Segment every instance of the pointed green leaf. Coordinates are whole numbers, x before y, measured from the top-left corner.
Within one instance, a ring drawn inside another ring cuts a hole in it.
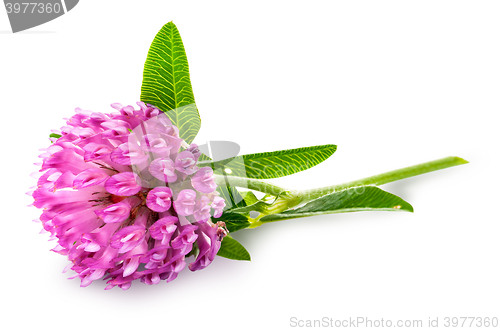
[[[61,137],[61,135],[60,134],[52,133],[48,136],[51,138],[57,138],[57,139]]]
[[[183,44],[177,28],[171,21],[162,27],[155,37],[150,47],[144,67],[143,77],[143,81],[141,89],[141,101],[154,105],[164,112],[169,117],[173,124],[179,128],[179,136],[189,144],[193,141],[201,126],[201,122],[195,102],[190,80],[188,63]]]
[[[218,255],[229,259],[250,261],[251,259],[249,252],[237,241],[229,236],[227,236],[222,239],[221,246],[217,254]]]
[[[326,195],[310,202],[300,208],[293,210],[289,210],[281,213],[268,215],[259,220],[263,223],[303,217],[327,214],[360,211],[406,211],[413,212],[413,207],[408,203],[399,197],[374,186],[362,186],[344,190]]]
[[[336,145],[323,145],[317,146],[278,151],[244,155],[231,158],[209,164],[213,169],[224,169],[225,175],[258,179],[266,179],[282,177],[296,173],[313,167],[329,158],[336,150]]]

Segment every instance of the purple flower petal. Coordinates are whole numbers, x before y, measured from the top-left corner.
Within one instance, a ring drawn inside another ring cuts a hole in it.
[[[192,143],[187,150],[188,151],[192,153],[195,159],[195,161],[198,161],[199,158],[202,153],[201,152],[197,144]]]
[[[198,235],[197,246],[198,244],[199,251],[198,255],[193,263],[190,263],[189,268],[192,271],[204,269],[206,267],[213,261],[216,255],[220,248],[222,239],[226,234],[225,230],[221,227],[219,225],[225,226],[223,222],[218,222],[216,225],[209,221],[205,223],[200,223],[196,232]]]
[[[195,205],[196,204],[195,199],[196,201],[196,192],[190,189],[186,189],[182,191],[178,194],[177,198],[174,202],[174,207],[176,211],[179,215],[186,216],[193,214]]]
[[[218,185],[215,182],[215,177],[212,168],[208,167],[202,167],[191,179],[191,183],[193,187],[198,191],[204,193],[210,193],[214,192]]]
[[[118,249],[118,253],[124,253],[129,251],[139,245],[144,241],[145,237],[145,228],[141,226],[137,226],[128,226],[116,232],[113,236],[110,241],[110,246],[116,249]]]
[[[96,160],[101,159],[110,154],[113,150],[110,146],[104,144],[100,144],[91,142],[86,144],[83,148],[85,152],[84,156],[84,160],[87,162],[94,160]]]
[[[193,214],[197,222],[206,222],[210,217],[210,208],[209,203],[210,201],[208,197],[204,196],[202,196],[196,203],[194,212]]]
[[[156,212],[164,212],[171,208],[171,202],[172,192],[170,188],[166,187],[157,187],[148,192],[146,200],[147,206],[152,210]]]
[[[175,249],[180,249],[183,254],[187,254],[192,249],[192,245],[196,240],[198,236],[195,232],[197,226],[189,224],[181,227],[180,232],[171,242],[171,247]]]
[[[131,205],[131,201],[124,200],[124,201],[114,204],[110,205],[103,209],[95,211],[95,214],[101,218],[105,223],[118,223],[122,222],[127,219],[130,215]]]
[[[146,155],[142,149],[137,145],[129,142],[119,145],[111,154],[111,159],[112,161],[122,165],[132,165],[139,164],[144,162],[148,159],[148,155]]]
[[[73,182],[73,187],[78,189],[101,184],[105,182],[109,178],[108,174],[104,171],[100,169],[94,168],[90,168],[83,171],[77,175]]]
[[[224,207],[225,207],[225,200],[222,198],[217,196],[213,198],[213,200],[211,206],[214,210],[214,218],[218,218],[222,215]]]
[[[162,218],[155,222],[150,228],[150,233],[153,238],[161,241],[161,244],[169,246],[170,239],[177,227],[176,223],[178,222],[178,218],[173,216],[168,216],[163,218]]]
[[[149,169],[151,174],[156,178],[164,182],[173,182],[177,180],[177,176],[175,173],[174,163],[171,159],[167,158],[157,158],[150,164]]]
[[[184,152],[179,153],[175,161],[175,169],[178,171],[187,175],[190,175],[194,173],[199,169],[196,165],[196,161],[195,157],[192,152],[186,151],[182,151]]]
[[[129,196],[137,194],[142,188],[140,184],[140,180],[137,175],[132,172],[125,172],[114,175],[107,180],[105,184],[105,188],[109,193],[120,196]]]

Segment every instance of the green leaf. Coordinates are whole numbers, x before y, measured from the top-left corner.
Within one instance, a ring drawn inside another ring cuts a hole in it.
[[[243,229],[247,228],[252,224],[248,221],[250,217],[248,213],[242,213],[224,212],[221,216],[221,217],[212,219],[212,221],[216,222],[217,221],[223,221],[226,225],[226,226],[230,233],[233,232]]]
[[[164,112],[169,117],[173,124],[179,128],[179,136],[189,144],[193,141],[201,126],[201,122],[195,102],[190,80],[188,63],[181,37],[177,28],[171,21],[162,27],[155,37],[150,47],[144,67],[142,87],[141,88],[141,101],[154,105]]]
[[[48,136],[51,138],[57,138],[57,139],[61,137],[62,135],[54,133],[52,133]]]
[[[300,208],[266,216],[260,219],[261,223],[269,222],[326,214],[360,211],[406,211],[413,212],[413,207],[408,203],[399,197],[374,186],[362,186],[344,190],[326,195],[310,202]]]
[[[228,236],[224,237],[221,243],[221,246],[217,254],[218,255],[229,259],[250,261],[251,259],[249,252],[237,241],[228,235]]]
[[[317,146],[277,151],[244,155],[226,159],[221,161],[211,163],[212,169],[224,169],[225,175],[259,179],[266,179],[282,177],[296,173],[310,168],[328,159],[336,150],[336,145],[322,145]]]

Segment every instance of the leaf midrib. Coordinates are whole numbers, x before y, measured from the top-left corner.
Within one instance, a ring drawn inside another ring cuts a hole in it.
[[[171,46],[170,52],[171,50],[172,68],[172,81],[174,97],[174,109],[178,108],[177,107],[177,100],[176,83],[175,68],[174,49],[175,45],[174,44],[173,30],[175,29],[171,26],[170,30],[172,47]],[[176,123],[178,123],[178,119],[176,115],[175,122]]]
[[[269,153],[267,156],[265,151],[264,153],[257,153],[253,154],[243,155],[243,159],[248,159],[246,158],[252,157],[253,161],[262,159],[271,162],[273,162],[269,160],[270,157],[281,158],[285,158],[287,157],[291,159],[291,161],[296,161],[287,153],[284,152],[286,151],[290,151],[285,149],[283,153],[282,153],[278,155],[272,155],[273,152],[266,152]],[[320,151],[324,151],[333,148],[335,148],[335,145],[321,145],[316,149],[307,149],[296,153],[292,156],[302,156],[305,154],[310,154],[311,152]],[[258,154],[262,154],[258,156],[255,155]]]

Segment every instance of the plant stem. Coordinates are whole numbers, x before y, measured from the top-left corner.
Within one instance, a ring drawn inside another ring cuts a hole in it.
[[[365,178],[358,180],[336,185],[313,189],[297,191],[304,198],[302,202],[313,200],[324,195],[349,188],[370,185],[381,185],[395,181],[423,174],[443,169],[450,167],[468,163],[468,161],[458,157],[448,157],[424,163],[392,171]]]
[[[440,159],[392,171],[361,179],[336,185],[313,189],[297,191],[300,195],[310,197],[312,199],[341,190],[354,187],[370,185],[382,185],[391,182],[423,174],[443,169],[450,167],[468,163],[468,161],[458,157],[448,157]],[[255,179],[232,176],[214,175],[217,185],[224,185],[229,184],[233,186],[250,189],[277,196],[281,193],[289,190],[279,186]]]
[[[276,196],[285,191],[286,189],[260,180],[233,176],[215,175],[215,181],[218,186],[223,186],[228,185],[251,189]]]

